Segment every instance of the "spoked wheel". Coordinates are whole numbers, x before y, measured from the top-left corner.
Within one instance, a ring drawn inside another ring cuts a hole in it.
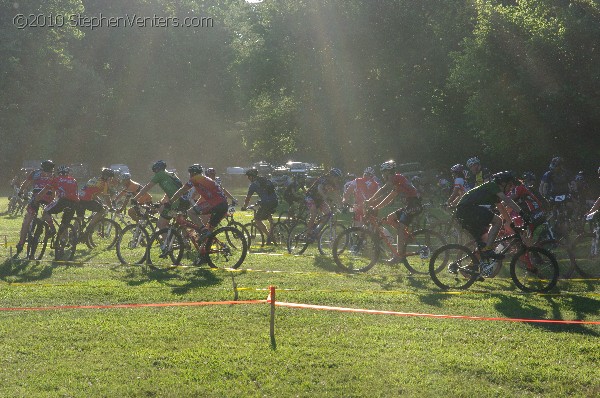
[[[435,284],[443,290],[463,290],[469,288],[478,278],[474,271],[478,269],[478,259],[469,248],[458,244],[449,244],[439,248],[433,252],[429,261],[429,274]]]
[[[528,247],[522,249],[512,258],[510,266],[510,273],[514,283],[520,289],[526,292],[546,292],[555,287],[559,276],[559,268],[556,259],[552,253],[544,249],[536,247]]]
[[[39,218],[35,218],[30,226],[30,227],[27,239],[27,258],[31,260],[41,260],[44,254],[47,244],[47,224],[40,219]]]
[[[595,233],[582,233],[574,241],[571,248],[571,251],[577,272],[584,278],[596,278],[600,276],[600,239]]]
[[[142,264],[146,257],[147,248],[150,241],[149,235],[145,228],[136,224],[132,224],[123,229],[116,243],[116,251],[119,261],[123,264]]]
[[[417,274],[429,274],[429,263],[432,252],[446,244],[445,240],[441,234],[432,230],[426,229],[421,230],[413,231],[407,239],[406,244],[406,260],[404,263],[405,267],[412,273]]]
[[[107,250],[113,248],[119,236],[120,231],[120,227],[117,222],[114,221],[107,218],[102,218],[92,226],[88,233],[87,243],[90,248],[97,248],[101,250]]]
[[[184,241],[180,233],[176,229],[170,228],[164,228],[154,233],[150,239],[150,243],[146,249],[146,263],[155,267],[167,267],[179,264],[184,254]]]
[[[246,239],[243,233],[235,228],[227,227],[223,227],[214,231],[207,239],[204,247],[200,248],[205,250],[209,266],[213,268],[231,268],[236,269],[242,264],[247,254],[247,244]]]
[[[334,261],[339,268],[346,272],[365,272],[372,268],[376,263],[379,257],[380,250],[379,239],[370,231],[360,227],[352,227],[347,229],[337,237],[334,242],[332,252]]]
[[[556,259],[559,269],[559,278],[567,279],[573,277],[576,267],[576,255],[572,251],[572,247],[570,247],[565,243],[565,239],[557,240],[548,239],[535,244],[535,247],[539,247],[552,252]]]
[[[306,250],[309,244],[309,239],[307,235],[308,233],[306,225],[304,222],[299,222],[290,228],[287,240],[287,249],[290,254],[298,255],[303,254]]]
[[[346,227],[340,223],[334,223],[332,228],[328,225],[324,227],[319,236],[318,249],[320,254],[326,256],[331,256],[332,254],[333,245],[337,236],[341,235],[346,229]]]
[[[248,246],[250,245],[251,239],[250,233],[247,229],[245,225],[239,222],[235,221],[231,221],[231,222],[224,226],[231,227],[232,227],[240,231],[242,231],[246,239]]]
[[[289,234],[288,229],[285,223],[280,222],[276,222],[273,226],[271,233],[271,237],[272,243],[278,246],[286,247],[288,234]]]
[[[54,240],[55,260],[60,261],[69,261],[73,260],[75,254],[77,242],[77,238],[74,227],[71,225],[69,225],[57,235]]]
[[[249,249],[251,249],[259,247],[263,247],[265,243],[265,238],[262,233],[253,222],[245,224],[243,225],[248,232],[249,239],[247,240]]]

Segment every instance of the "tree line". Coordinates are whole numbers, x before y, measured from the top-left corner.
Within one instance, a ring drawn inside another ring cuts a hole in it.
[[[161,158],[182,169],[192,161],[220,167],[246,165],[259,159],[279,164],[291,159],[314,162],[354,172],[388,158],[444,169],[477,154],[490,166],[542,172],[552,156],[563,155],[572,169],[595,171],[600,163],[600,66],[600,3],[595,0],[379,0],[284,0],[250,3],[240,0],[118,0],[103,2],[81,0],[27,1],[0,0],[0,165],[5,177],[26,159],[52,158],[59,162],[86,162],[95,167],[122,162],[145,172],[151,161]],[[15,26],[15,15],[112,16],[210,17],[211,26],[187,27],[153,27]]]

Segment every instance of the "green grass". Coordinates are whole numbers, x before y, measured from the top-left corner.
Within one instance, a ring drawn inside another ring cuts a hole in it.
[[[361,314],[276,307],[274,343],[269,336],[270,305],[266,304],[242,304],[238,305],[152,307],[97,309],[57,309],[42,311],[0,311],[0,397],[126,396],[137,397],[342,396],[346,397],[447,396],[457,397],[540,396],[564,396],[587,397],[600,395],[598,325],[565,325]],[[331,260],[321,256],[290,257],[279,250],[249,255],[241,270],[234,272],[204,268],[177,268],[154,270],[141,267],[119,265],[114,252],[99,253],[80,248],[77,254],[86,263],[20,262],[0,260],[0,308],[191,302],[233,300],[235,281],[239,300],[265,300],[269,285],[277,285],[277,301],[404,312],[489,317],[600,321],[599,281],[561,281],[551,296],[521,294],[503,272],[499,278],[475,284],[466,294],[449,294],[439,291],[427,277],[408,276],[403,268],[377,264],[370,272],[359,275],[339,274]],[[21,219],[0,217],[0,235],[6,234],[9,244],[16,240]],[[0,259],[7,259],[10,248],[0,247]]]

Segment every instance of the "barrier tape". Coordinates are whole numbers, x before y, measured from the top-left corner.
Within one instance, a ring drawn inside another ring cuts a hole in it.
[[[106,305],[71,305],[59,306],[37,307],[0,307],[0,311],[40,311],[59,310],[82,309],[116,309],[139,308],[175,307],[196,306],[223,305],[248,304],[257,304],[266,303],[266,300],[248,300],[244,301],[230,301],[208,302],[183,302],[161,303],[120,304]]]

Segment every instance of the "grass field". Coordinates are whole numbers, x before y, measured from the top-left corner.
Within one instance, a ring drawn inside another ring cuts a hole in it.
[[[16,240],[21,219],[0,217],[0,244],[6,239],[8,246],[0,246],[0,352],[0,397],[241,397],[360,397],[433,396],[468,397],[557,396],[584,397],[600,396],[600,325],[543,323],[384,315],[279,307],[275,311],[275,341],[271,341],[269,331],[270,307],[267,303],[199,306],[193,303],[234,300],[266,300],[269,285],[277,286],[276,300],[295,303],[414,313],[492,318],[600,321],[600,285],[598,280],[560,280],[557,288],[549,295],[521,294],[503,272],[499,277],[477,284],[464,294],[448,294],[437,289],[427,277],[409,276],[403,267],[378,264],[366,274],[354,275],[339,273],[331,259],[319,255],[289,256],[277,248],[249,255],[239,271],[179,267],[155,270],[144,267],[119,265],[114,251],[101,253],[80,248],[76,258],[82,262],[63,263],[8,260],[9,253]],[[169,306],[133,306],[166,302]]]

